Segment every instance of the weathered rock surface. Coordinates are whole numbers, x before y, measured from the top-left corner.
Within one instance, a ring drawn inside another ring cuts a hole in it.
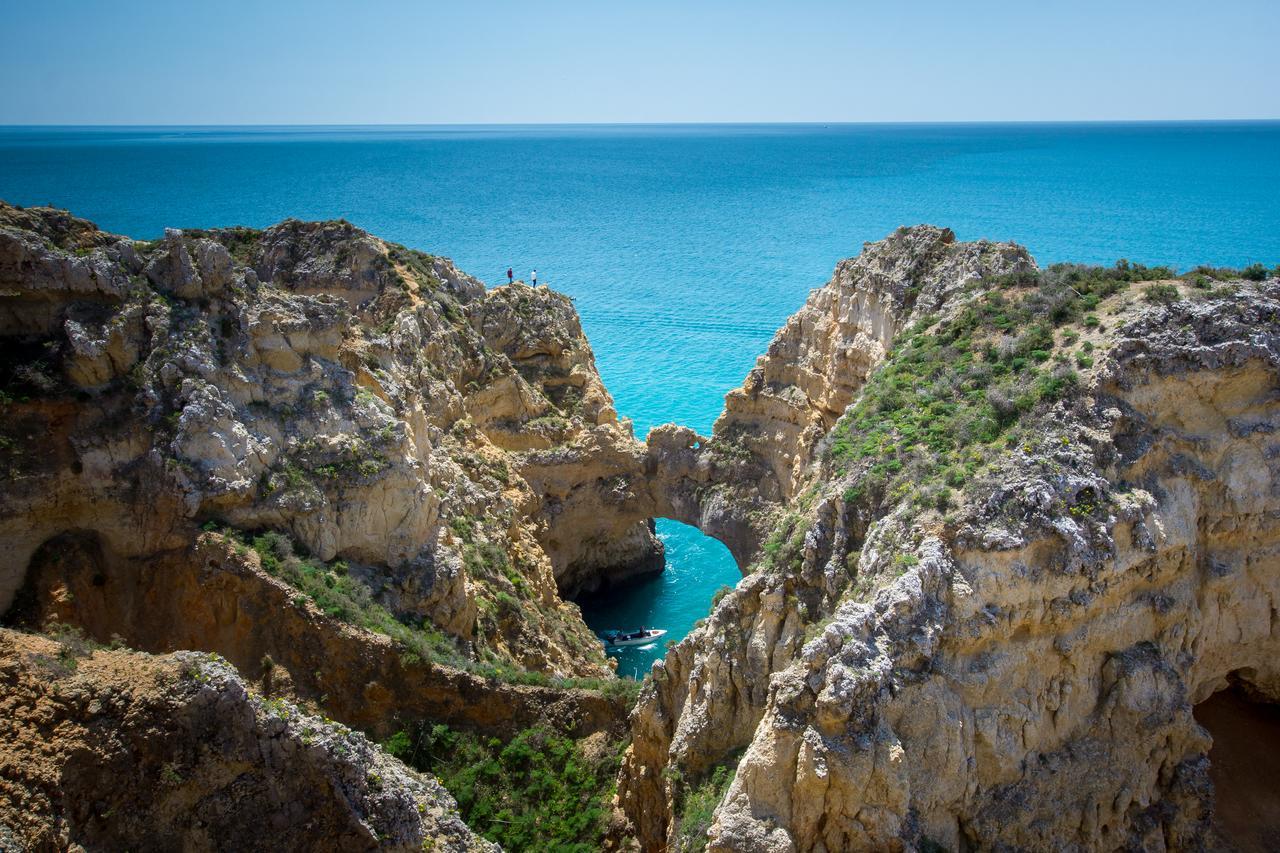
[[[758,445],[790,448],[771,469],[782,494],[793,496],[774,557],[767,554],[701,626],[656,666],[633,714],[633,741],[620,780],[620,802],[647,850],[681,844],[674,818],[682,799],[717,764],[737,765],[709,832],[711,850],[774,851],[917,849],[1198,849],[1208,842],[1213,793],[1206,774],[1209,737],[1190,714],[1193,705],[1231,683],[1280,702],[1275,602],[1280,595],[1280,451],[1280,282],[1237,284],[1202,298],[1182,290],[1169,306],[1116,306],[1115,329],[1089,329],[1098,366],[1084,377],[1080,393],[1036,416],[1036,447],[1014,448],[962,489],[963,504],[944,518],[903,500],[868,504],[856,480],[822,462],[830,429],[905,324],[884,324],[879,306],[866,294],[846,322],[853,334],[837,380],[766,355],[757,371],[783,377],[774,387],[806,389],[785,412],[812,412],[812,420],[780,415],[779,393],[759,382],[760,424],[784,424]],[[911,269],[938,244],[925,232],[899,235],[864,252],[889,269]],[[954,314],[972,300],[959,266],[933,282],[917,316]],[[790,354],[821,352],[828,335],[803,310],[780,334]],[[1023,251],[1005,248],[991,273],[1031,265]],[[745,392],[734,392],[717,431],[741,415]],[[812,296],[809,305],[836,303],[831,293]]]
[[[725,409],[713,428],[715,441],[734,443],[762,461],[765,474],[759,487],[765,500],[782,501],[793,499],[806,484],[816,448],[851,402],[871,371],[882,361],[899,331],[915,319],[937,312],[968,283],[988,277],[1034,269],[1036,265],[1024,248],[1011,243],[974,242],[958,243],[952,230],[929,226],[901,229],[882,241],[867,244],[859,256],[839,262],[831,281],[811,293],[804,306],[784,324],[741,386],[726,396]]]
[[[1068,272],[1043,274],[1016,244],[959,243],[943,228],[904,228],[844,263],[775,337],[708,437],[668,424],[638,443],[612,407],[569,299],[518,284],[489,291],[448,264],[337,223],[285,223],[265,231],[170,232],[151,244],[111,236],[61,212],[0,207],[1,402],[0,607],[32,628],[51,617],[158,652],[186,646],[220,651],[237,666],[374,733],[390,732],[398,714],[501,732],[543,721],[582,735],[609,729],[619,709],[599,692],[516,687],[408,654],[389,640],[327,616],[233,539],[197,526],[286,531],[309,552],[358,579],[399,619],[447,634],[460,656],[556,675],[605,673],[603,655],[566,596],[661,566],[652,517],[691,522],[727,544],[748,575],[651,673],[635,710],[617,800],[645,850],[679,849],[682,806],[721,767],[736,767],[707,831],[710,850],[1120,849],[1195,850],[1210,842],[1214,792],[1207,771],[1208,736],[1190,709],[1229,683],[1280,702],[1275,603],[1280,595],[1280,282],[1160,285],[1138,301],[1123,287],[1078,293]],[[66,846],[90,825],[49,800],[20,831]],[[937,370],[873,392],[880,365],[900,366],[937,344]],[[965,410],[963,441],[941,437],[903,405],[947,417]],[[182,843],[202,844],[176,816],[146,813]],[[1054,322],[1022,330],[1008,312],[1024,302]],[[269,780],[276,766],[266,758],[249,771]],[[394,817],[389,837],[419,831]],[[350,814],[383,814],[361,800]]]
[[[0,493],[0,611],[8,608],[38,547],[67,532],[90,533],[120,560],[144,560],[193,546],[198,525],[211,520],[243,530],[283,530],[318,560],[345,560],[397,616],[426,622],[456,639],[462,654],[556,675],[597,675],[608,671],[604,655],[565,594],[640,570],[661,570],[661,546],[642,516],[613,517],[590,509],[614,491],[606,453],[640,464],[644,449],[617,418],[569,299],[519,284],[490,291],[443,259],[391,245],[344,222],[286,222],[266,230],[171,231],[150,244],[106,234],[58,210],[0,207],[0,338],[6,347],[3,452],[8,484]],[[576,465],[548,472],[540,454],[573,454]]]
[[[254,695],[226,663],[206,654],[184,652],[158,657],[133,652],[79,649],[46,638],[0,629],[0,845],[6,850],[165,849],[475,851],[498,849],[472,834],[459,817],[452,797],[433,779],[416,774],[346,727],[305,714],[289,702]]]
[[[285,582],[264,572],[258,554],[217,533],[201,533],[193,547],[144,560],[123,559],[87,533],[60,536],[42,548],[8,620],[22,625],[73,624],[104,643],[113,637],[126,638],[131,647],[151,652],[195,648],[219,654],[247,676],[273,685],[277,692],[311,702],[332,717],[381,739],[392,735],[408,721],[424,720],[506,737],[536,724],[579,737],[618,729],[627,710],[620,700],[595,691],[509,683],[408,653],[388,637],[330,617]]]

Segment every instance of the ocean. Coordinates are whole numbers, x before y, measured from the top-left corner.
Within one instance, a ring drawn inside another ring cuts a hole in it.
[[[164,227],[265,226],[287,217],[344,218],[387,239],[453,258],[459,267],[491,284],[502,281],[509,266],[574,297],[606,384],[641,436],[658,423],[677,422],[708,433],[727,391],[739,384],[778,327],[829,276],[836,262],[901,225],[927,222],[952,228],[962,240],[985,238],[1023,242],[1042,264],[1065,260],[1109,264],[1121,259],[1174,266],[1280,264],[1280,121],[1210,123],[380,127],[0,128],[0,198],[18,204],[63,206],[109,230],[145,239],[158,236]],[[670,568],[663,576],[583,603],[587,622],[595,629],[663,626],[677,640],[706,612],[713,592],[741,577],[724,546],[675,521],[659,522]],[[641,675],[664,650],[658,645],[619,653],[619,672]]]

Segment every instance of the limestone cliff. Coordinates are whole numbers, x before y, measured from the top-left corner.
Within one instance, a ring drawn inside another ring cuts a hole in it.
[[[161,241],[141,242],[107,234],[61,211],[0,206],[0,340],[5,348],[2,457],[9,478],[0,495],[0,612],[8,608],[41,546],[67,534],[92,541],[106,567],[143,563],[192,549],[200,525],[286,533],[303,553],[359,579],[398,619],[450,637],[458,658],[567,676],[602,674],[607,660],[565,595],[615,576],[661,568],[661,546],[642,518],[611,519],[589,512],[613,487],[592,454],[597,448],[636,458],[643,449],[618,420],[568,298],[519,284],[489,291],[447,261],[380,240],[344,222],[286,222],[265,230],[168,231]],[[555,471],[556,489],[546,487],[545,453],[577,454],[577,467]]]
[[[150,243],[111,235],[61,211],[0,206],[0,540],[0,612],[6,625],[71,637],[69,644],[4,629],[1,636],[0,847],[20,849],[493,849],[466,829],[449,795],[345,727],[382,739],[409,726],[447,726],[502,738],[536,726],[615,747],[627,709],[627,694],[568,594],[662,565],[662,549],[645,517],[590,510],[616,491],[614,458],[637,470],[645,450],[615,413],[569,299],[519,284],[488,290],[447,261],[380,240],[344,222],[285,222],[265,230],[172,231]],[[79,633],[142,652],[95,650]]]
[[[743,390],[732,395],[716,431],[728,430],[753,397],[770,436],[757,446],[787,448],[768,469],[788,500],[744,581],[651,674],[633,716],[633,741],[620,780],[620,801],[646,849],[676,849],[698,840],[680,822],[686,805],[706,792],[715,766],[734,768],[707,832],[711,850],[756,851],[895,849],[1198,849],[1209,838],[1213,796],[1206,772],[1209,737],[1192,716],[1191,706],[1231,683],[1280,701],[1274,603],[1280,593],[1280,492],[1274,436],[1280,375],[1280,282],[1165,281],[1167,270],[1056,267],[1040,273],[1015,246],[987,251],[952,245],[951,253],[1001,259],[976,278],[951,267],[928,285],[937,294],[887,325],[878,299],[864,293],[845,325],[864,330],[830,373],[822,356],[828,335],[809,308],[838,302],[840,274],[788,324]],[[909,229],[840,266],[912,269],[932,256],[935,229]]]
[[[122,651],[94,650],[73,636],[62,642],[0,629],[0,769],[0,847],[6,850],[160,849],[474,851],[498,849],[470,832],[458,816],[453,798],[433,779],[415,774],[346,727],[305,714],[290,702],[255,695],[217,656],[186,652],[157,657]]]
[[[653,478],[653,515],[672,517],[694,525],[724,542],[744,569],[752,562],[775,521],[776,509],[796,498],[809,479],[817,448],[902,329],[911,320],[937,310],[960,288],[981,278],[1035,269],[1024,248],[1008,243],[958,243],[950,230],[925,226],[901,230],[882,241],[867,245],[862,255],[839,263],[830,282],[811,293],[804,306],[780,329],[741,387],[730,392],[710,439],[682,427],[660,427],[649,436],[647,468]]]
[[[805,484],[815,450],[892,345],[897,333],[914,318],[938,311],[960,288],[982,278],[1034,269],[1035,265],[1025,249],[1012,243],[957,243],[951,230],[924,226],[899,231],[882,241],[867,244],[862,254],[838,264],[831,282],[812,292],[804,306],[780,329],[742,386],[726,395],[724,412],[714,426],[715,441],[736,444],[761,460],[765,473],[761,496],[777,501],[793,499]]]
[[[500,734],[541,723],[580,737],[617,729],[622,697],[594,682],[514,683],[609,674],[601,649],[566,596],[661,566],[652,517],[690,522],[727,543],[747,576],[644,682],[618,787],[619,838],[632,831],[644,850],[795,851],[881,849],[1199,849],[1214,832],[1207,734],[1191,708],[1228,684],[1280,701],[1275,600],[1280,596],[1280,444],[1280,281],[1143,268],[1038,267],[1016,244],[960,243],[943,228],[904,228],[845,263],[780,331],[708,436],[666,425],[638,443],[615,412],[568,298],[517,284],[488,290],[444,260],[388,243],[341,222],[177,232],[147,243],[108,234],[61,211],[0,206],[0,542],[0,612],[29,631],[65,622],[149,652],[218,651],[247,678],[377,736],[422,719]],[[477,846],[441,793],[356,738],[277,700],[258,700],[227,667],[204,656],[92,651],[7,630],[0,638],[8,743],[0,829],[41,847],[128,846],[150,825],[169,846],[216,846],[274,802],[298,800],[338,845]],[[106,766],[158,796],[103,789]],[[92,732],[137,745],[132,751],[91,744]],[[286,831],[304,817],[276,808]],[[77,784],[75,804],[51,795]]]

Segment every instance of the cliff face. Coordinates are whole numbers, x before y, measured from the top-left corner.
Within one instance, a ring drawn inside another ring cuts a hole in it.
[[[714,441],[733,444],[761,460],[765,473],[764,498],[790,501],[803,488],[818,445],[852,401],[872,370],[882,361],[899,331],[914,318],[938,311],[959,289],[978,279],[1036,268],[1025,249],[1012,243],[957,243],[951,230],[922,226],[901,230],[879,242],[867,244],[859,256],[838,263],[832,281],[812,292],[805,305],[784,324],[741,386],[726,396],[724,411],[714,426]]]
[[[0,209],[0,333],[6,351],[4,453],[10,482],[0,495],[0,534],[9,547],[0,561],[0,611],[9,607],[38,548],[66,533],[92,537],[109,562],[143,561],[192,546],[199,524],[212,523],[246,531],[281,530],[318,561],[343,563],[392,613],[453,637],[460,655],[560,675],[603,673],[607,662],[574,608],[561,600],[585,582],[661,567],[661,546],[641,519],[610,520],[581,510],[609,489],[589,450],[570,477],[558,471],[558,493],[542,487],[537,451],[583,446],[634,455],[642,450],[617,418],[571,304],[564,296],[519,285],[488,291],[447,261],[389,244],[345,224],[287,222],[266,230],[171,231],[153,244],[116,237],[56,210],[4,207]]]
[[[1209,737],[1192,716],[1192,706],[1231,683],[1278,701],[1273,603],[1280,589],[1277,393],[1280,376],[1280,282],[1234,283],[1199,291],[1183,283],[1135,284],[1162,271],[1057,269],[1033,274],[1024,253],[1008,249],[1012,273],[969,285],[941,282],[940,297],[845,361],[859,364],[830,395],[854,403],[817,438],[790,444],[791,430],[773,432],[814,463],[788,492],[797,496],[773,529],[751,574],[654,671],[633,714],[633,741],[620,780],[620,801],[648,850],[687,843],[680,813],[717,765],[735,768],[708,832],[713,850],[978,849],[1195,849],[1207,838],[1213,795],[1206,771]],[[921,242],[894,237],[908,269]],[[823,399],[821,370],[813,370],[804,400]],[[788,351],[820,352],[822,337]],[[779,336],[800,334],[802,311]],[[737,417],[732,396],[719,426]]]
[[[611,457],[638,466],[645,450],[617,418],[569,299],[518,284],[489,291],[447,261],[384,242],[343,222],[285,222],[266,230],[169,231],[161,241],[133,242],[56,210],[0,207],[0,542],[0,610],[6,625],[62,633],[71,625],[97,640],[162,654],[183,648],[216,653],[275,697],[288,697],[380,738],[422,721],[503,737],[539,725],[576,737],[616,738],[627,708],[601,647],[566,596],[578,588],[661,567],[661,546],[643,518],[588,511],[610,489]],[[0,848],[492,849],[465,828],[449,795],[340,725],[308,715],[284,699],[261,700],[224,664],[190,651],[159,658],[5,631],[0,638],[6,777],[0,802]],[[573,468],[547,468],[546,453],[575,458]]]
[[[227,664],[212,656],[188,652],[156,657],[123,651],[91,650],[74,638],[65,643],[0,629],[0,680],[4,706],[0,732],[0,847],[17,850],[100,849],[382,850],[496,851],[497,847],[473,835],[458,817],[453,799],[434,779],[415,774],[346,727],[305,714],[290,702],[254,695]]]
[[[667,766],[695,779],[749,741],[764,709],[770,674],[784,668],[802,643],[806,625],[819,618],[845,588],[845,576],[828,565],[865,534],[866,520],[845,515],[837,502],[818,499],[813,467],[823,440],[907,324],[938,310],[966,286],[985,278],[1034,270],[1035,263],[1021,246],[989,242],[957,243],[951,230],[919,225],[865,246],[861,256],[840,262],[831,281],[811,293],[804,306],[781,328],[742,386],[726,395],[726,406],[709,440],[678,427],[659,427],[648,438],[650,469],[657,472],[673,514],[724,541],[744,568],[755,567],[771,531],[786,526],[775,545],[792,535],[787,506],[813,516],[826,535],[822,542],[799,533],[801,562],[794,572],[752,571],[709,617],[707,626],[676,647],[654,671],[633,717],[634,743],[619,785],[622,805],[648,844],[668,836],[676,791],[663,771]]]
[[[943,228],[904,228],[844,263],[778,334],[707,437],[670,425],[637,442],[614,410],[568,298],[517,284],[488,291],[444,260],[384,242],[341,222],[173,233],[147,244],[108,234],[60,211],[0,206],[0,542],[0,612],[26,629],[66,622],[147,651],[213,650],[275,694],[294,696],[379,737],[414,719],[502,734],[541,723],[581,737],[617,728],[622,704],[597,690],[515,684],[512,676],[608,675],[603,652],[565,596],[662,565],[652,517],[692,522],[727,544],[748,575],[647,678],[634,712],[617,798],[644,850],[680,849],[700,839],[723,851],[898,849],[1197,849],[1212,830],[1207,736],[1191,708],[1228,684],[1280,701],[1275,605],[1279,592],[1280,281],[1171,280],[1167,269],[1038,267],[1016,244],[959,243]],[[304,845],[478,848],[444,795],[348,732],[252,694],[224,664],[190,652],[158,658],[0,632],[7,767],[0,832],[42,846],[134,846],[149,827],[164,846],[220,846],[273,816]]]
[[[670,517],[694,525],[725,543],[744,570],[754,562],[782,507],[796,499],[812,477],[811,468],[821,442],[885,354],[897,333],[915,318],[938,310],[956,291],[981,278],[1034,270],[1034,262],[1022,247],[1007,243],[957,243],[951,230],[922,226],[901,230],[882,241],[867,245],[861,256],[840,262],[831,281],[811,293],[804,306],[780,329],[741,387],[730,392],[709,439],[688,429],[669,425],[655,429],[647,439],[645,467],[650,495],[645,508],[650,516]]]

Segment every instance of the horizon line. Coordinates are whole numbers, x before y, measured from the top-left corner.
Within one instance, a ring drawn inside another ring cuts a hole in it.
[[[703,121],[659,121],[469,122],[341,122],[327,123],[313,122],[291,123],[230,122],[194,123],[147,123],[143,122],[113,123],[69,122],[65,123],[0,123],[0,129],[131,128],[412,128],[505,127],[661,127],[684,126],[696,127],[717,126],[865,126],[908,125],[934,126],[1096,124],[1251,124],[1280,123],[1280,116],[1261,118],[1250,118],[1024,119],[924,120],[814,120],[792,121],[762,120]]]

